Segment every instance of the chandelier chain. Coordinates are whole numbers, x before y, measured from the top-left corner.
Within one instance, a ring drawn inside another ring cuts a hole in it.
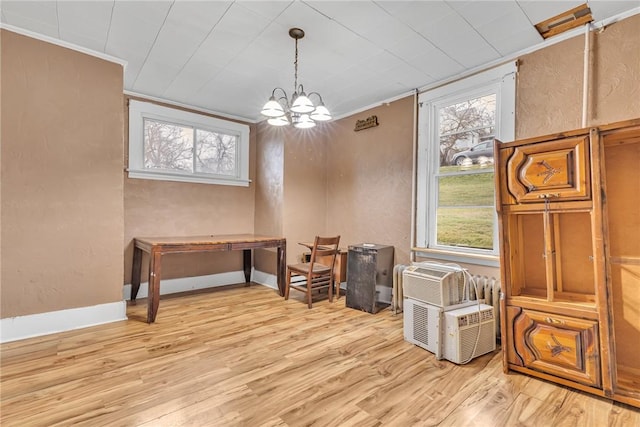
[[[298,38],[295,38],[295,48],[294,69],[294,94],[295,92],[296,94],[298,85],[297,86],[298,70]]]

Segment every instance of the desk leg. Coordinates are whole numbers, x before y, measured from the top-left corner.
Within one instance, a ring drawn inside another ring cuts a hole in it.
[[[286,247],[282,246],[277,248],[277,282],[280,296],[284,296],[285,288],[286,263]]]
[[[149,271],[149,283],[147,323],[152,323],[155,321],[159,305],[160,286],[161,268],[161,253],[152,250],[150,254]]]
[[[251,274],[252,260],[252,250],[250,249],[244,249],[243,252],[243,261],[244,271],[245,281],[247,285],[250,283]]]
[[[139,290],[141,277],[142,251],[140,248],[134,247],[133,262],[132,266],[131,287],[131,301],[135,301]]]

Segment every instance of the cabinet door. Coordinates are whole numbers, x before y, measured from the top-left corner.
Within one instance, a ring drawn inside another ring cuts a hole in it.
[[[513,345],[509,350],[515,354],[509,355],[510,362],[522,366],[591,386],[600,387],[601,383],[599,351],[598,350],[598,327],[596,322],[511,307],[507,310],[509,333],[513,340]]]
[[[540,202],[545,199],[558,200],[590,200],[589,145],[589,135],[515,147],[507,162],[507,185],[509,193],[515,198],[516,203]]]

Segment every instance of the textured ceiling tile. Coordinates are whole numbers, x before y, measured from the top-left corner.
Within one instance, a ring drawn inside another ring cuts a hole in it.
[[[129,90],[135,90],[135,83],[139,72],[158,34],[171,7],[172,2],[141,2],[134,1],[130,2],[116,2],[112,14],[111,26],[106,47],[106,53],[127,60],[127,66],[125,70],[125,88]]]
[[[299,81],[306,89],[320,92],[333,113],[338,116],[400,94],[415,86],[422,87],[458,76],[466,71],[540,43],[541,38],[533,28],[534,24],[580,4],[585,0],[542,1],[519,0],[343,1],[299,0],[244,1],[131,1],[127,0],[81,1],[10,1],[2,0],[1,17],[3,23],[108,54],[126,60],[124,89],[246,118],[259,118],[259,109],[274,87],[281,86],[291,93],[294,79],[294,40],[287,35],[290,27],[301,27],[307,34],[299,43]],[[589,0],[596,21],[638,7],[638,1],[615,1]]]
[[[192,57],[227,10],[231,3],[225,2],[177,2],[171,9],[165,20],[141,69],[136,83],[135,90],[158,93],[165,93],[171,83],[178,75]]]
[[[114,1],[86,2],[71,2],[58,2],[57,10],[60,29],[60,35],[64,40],[96,50],[100,51],[104,51],[111,21],[111,15],[114,5]]]
[[[623,1],[607,0],[589,0],[588,3],[595,21],[598,21],[608,17],[622,13],[630,9],[630,6],[640,7],[640,0],[627,0]]]
[[[56,5],[54,2],[39,1],[28,2],[24,1],[9,1],[3,0],[0,4],[2,12],[2,18],[4,23],[55,38],[59,37],[58,23]]]

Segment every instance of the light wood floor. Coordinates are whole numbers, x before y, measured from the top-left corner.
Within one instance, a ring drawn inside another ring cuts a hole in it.
[[[336,302],[319,301],[309,311],[297,292],[286,302],[270,289],[258,285],[162,298],[156,324],[148,325],[143,321],[146,313],[145,299],[127,309],[130,320],[1,345],[1,426],[45,426],[79,424],[93,426],[354,426],[578,426],[640,426],[640,410],[517,374],[503,375],[499,352],[481,357],[464,366],[436,360],[432,354],[403,340],[402,319],[386,310],[374,315],[345,308],[345,297]]]

